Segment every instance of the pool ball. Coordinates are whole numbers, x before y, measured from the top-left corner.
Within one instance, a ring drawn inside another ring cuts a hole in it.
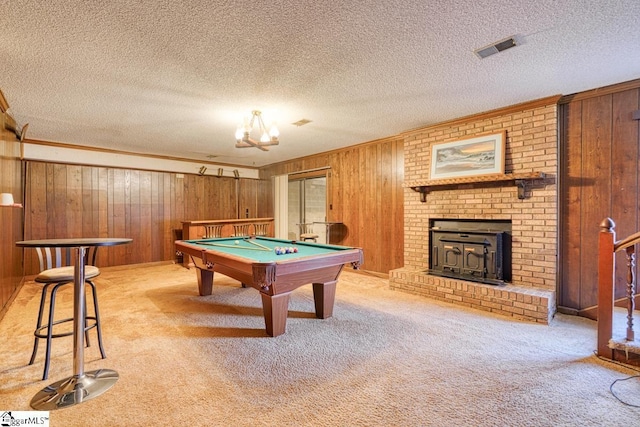
[[[234,244],[237,245],[239,245],[241,243],[237,240],[235,240]]]

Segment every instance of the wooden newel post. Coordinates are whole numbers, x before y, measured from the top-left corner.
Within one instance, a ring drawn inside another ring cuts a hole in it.
[[[600,225],[598,252],[598,300],[597,321],[598,325],[597,340],[597,351],[598,355],[611,359],[613,358],[613,351],[609,348],[608,343],[612,336],[613,329],[613,317],[615,286],[614,270],[615,262],[615,254],[614,250],[615,242],[615,222],[610,218],[605,218]]]

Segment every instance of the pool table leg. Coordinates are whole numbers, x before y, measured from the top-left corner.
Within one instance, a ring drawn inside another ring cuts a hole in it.
[[[266,333],[270,336],[275,337],[285,333],[290,293],[285,293],[271,296],[263,293],[261,293],[266,330]]]
[[[324,319],[332,317],[335,297],[336,286],[337,280],[324,283],[313,283],[313,291],[315,304],[316,316],[317,318]]]
[[[200,296],[211,295],[212,293],[213,280],[214,272],[210,270],[200,269],[202,268],[197,268],[197,273],[199,293]]]

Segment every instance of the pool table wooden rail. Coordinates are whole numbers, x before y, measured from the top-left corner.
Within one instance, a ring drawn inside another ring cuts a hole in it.
[[[187,240],[200,239],[205,236],[205,227],[209,225],[222,225],[221,237],[228,237],[233,236],[234,225],[245,224],[249,224],[249,231],[250,235],[255,235],[255,224],[267,224],[266,232],[266,236],[274,236],[274,219],[271,217],[261,217],[259,218],[220,219],[216,220],[194,220],[182,221],[182,233],[181,240]],[[188,256],[183,259],[183,266],[190,268]]]

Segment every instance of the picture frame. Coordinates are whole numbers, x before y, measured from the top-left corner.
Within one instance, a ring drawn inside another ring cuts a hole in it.
[[[486,134],[444,143],[437,143],[432,145],[430,180],[435,180],[477,176],[482,175],[497,175],[504,174],[505,162],[506,131],[496,133]]]

